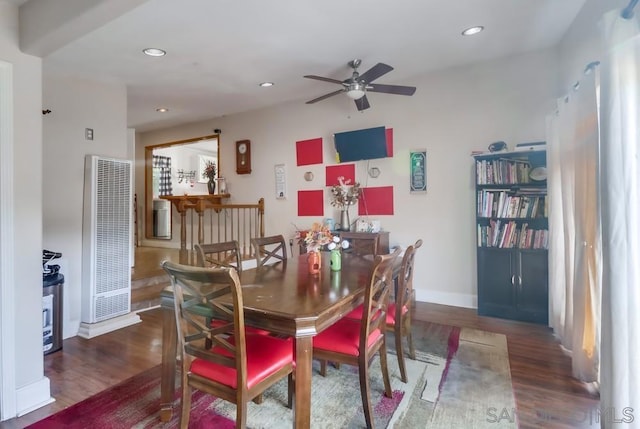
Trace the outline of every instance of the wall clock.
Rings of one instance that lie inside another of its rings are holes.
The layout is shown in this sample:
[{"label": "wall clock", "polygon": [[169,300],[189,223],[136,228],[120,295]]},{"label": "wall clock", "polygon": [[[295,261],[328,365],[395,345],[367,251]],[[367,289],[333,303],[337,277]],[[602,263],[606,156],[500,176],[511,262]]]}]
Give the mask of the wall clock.
[{"label": "wall clock", "polygon": [[251,151],[250,140],[242,140],[236,142],[236,174],[247,174],[251,173]]}]

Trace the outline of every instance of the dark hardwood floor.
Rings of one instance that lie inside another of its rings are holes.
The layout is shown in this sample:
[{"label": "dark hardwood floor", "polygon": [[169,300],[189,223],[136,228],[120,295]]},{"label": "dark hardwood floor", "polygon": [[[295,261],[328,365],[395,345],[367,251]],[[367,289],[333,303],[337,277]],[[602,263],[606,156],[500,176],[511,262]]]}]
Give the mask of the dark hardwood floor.
[{"label": "dark hardwood floor", "polygon": [[[425,303],[416,303],[415,318],[419,320],[502,333],[507,336],[512,380],[517,406],[517,418],[521,428],[565,428],[600,427],[596,423],[599,400],[597,395],[589,391],[588,387],[571,377],[570,359],[563,351],[549,328],[531,324],[478,316],[475,310]],[[22,428],[161,363],[161,320],[159,308],[153,308],[139,313],[143,322],[88,340],[76,336],[63,341],[63,350],[44,356],[44,371],[51,383],[51,392],[56,401],[24,416],[0,423],[0,428]],[[505,411],[512,416],[512,410]],[[155,260],[151,265],[156,266]]]}]

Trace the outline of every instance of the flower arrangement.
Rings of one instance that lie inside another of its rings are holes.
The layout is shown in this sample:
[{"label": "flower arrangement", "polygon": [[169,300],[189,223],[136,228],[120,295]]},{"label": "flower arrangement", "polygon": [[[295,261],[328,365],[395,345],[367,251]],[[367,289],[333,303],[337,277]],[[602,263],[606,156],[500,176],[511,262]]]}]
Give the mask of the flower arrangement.
[{"label": "flower arrangement", "polygon": [[303,240],[307,248],[308,252],[319,251],[322,246],[329,244],[333,242],[334,238],[330,230],[326,225],[316,222],[315,222],[310,229],[306,231]]},{"label": "flower arrangement", "polygon": [[328,244],[328,249],[333,251],[334,250],[340,251],[343,249],[348,249],[350,245],[349,241],[345,240],[343,240],[338,236],[334,236],[331,243]]},{"label": "flower arrangement", "polygon": [[217,171],[215,162],[210,161],[206,161],[205,163],[205,167],[202,173],[202,177],[210,180],[210,181],[214,179]]},{"label": "flower arrangement", "polygon": [[358,200],[361,194],[360,184],[356,182],[351,186],[349,186],[350,179],[345,182],[343,178],[339,178],[339,185],[334,185],[331,189],[332,198],[331,203],[332,206],[342,209],[348,208],[348,206],[355,204]]}]

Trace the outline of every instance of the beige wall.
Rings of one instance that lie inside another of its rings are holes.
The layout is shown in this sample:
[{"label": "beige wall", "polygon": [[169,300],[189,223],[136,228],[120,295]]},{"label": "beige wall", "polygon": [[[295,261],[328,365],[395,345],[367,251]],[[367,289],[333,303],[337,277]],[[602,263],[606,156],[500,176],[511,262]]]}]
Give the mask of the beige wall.
[{"label": "beige wall", "polygon": [[[426,243],[416,256],[415,286],[419,300],[474,307],[476,303],[474,196],[471,150],[483,150],[492,142],[503,139],[512,147],[518,142],[544,140],[544,117],[552,109],[556,84],[556,58],[551,50],[466,67],[448,70],[409,80],[402,84],[413,84],[419,88],[413,97],[374,94],[368,95],[372,108],[360,114],[349,99],[337,96],[314,105],[305,105],[303,100],[266,109],[218,118],[164,130],[140,134],[138,139],[137,158],[140,163],[143,146],[210,134],[214,128],[221,128],[221,174],[226,178],[233,202],[253,202],[265,197],[267,234],[281,233],[293,237],[294,224],[303,229],[321,217],[297,217],[297,189],[324,189],[324,165],[297,167],[295,163],[295,141],[317,137],[324,138],[324,164],[333,164],[332,133],[383,125],[394,129],[394,159],[371,160],[368,165],[380,168],[382,174],[376,179],[368,178],[366,160],[356,163],[357,180],[364,186],[394,186],[394,216],[370,216],[381,221],[383,229],[390,231],[391,244],[407,245],[421,237]],[[427,149],[428,189],[427,194],[409,194],[408,151],[418,148]],[[252,142],[253,174],[240,176],[235,174],[234,141],[249,138]],[[288,196],[284,201],[275,199],[274,164],[286,163]],[[325,191],[325,217],[339,215],[330,205],[329,195]],[[138,195],[143,195],[143,175],[139,170],[136,183]],[[303,173],[311,170],[316,178],[311,182],[304,181]],[[351,218],[355,219],[356,209],[352,207]]]}]

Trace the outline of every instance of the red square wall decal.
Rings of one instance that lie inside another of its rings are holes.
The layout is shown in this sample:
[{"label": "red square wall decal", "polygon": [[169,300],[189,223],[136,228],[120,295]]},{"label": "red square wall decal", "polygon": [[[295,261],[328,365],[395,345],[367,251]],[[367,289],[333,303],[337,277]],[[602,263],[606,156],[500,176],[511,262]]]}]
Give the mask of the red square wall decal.
[{"label": "red square wall decal", "polygon": [[322,138],[314,138],[316,139],[305,140],[296,142],[296,152],[297,166],[316,164],[323,164],[323,150],[322,146],[323,140]]},{"label": "red square wall decal", "polygon": [[393,186],[387,186],[385,187],[372,187],[362,188],[362,194],[358,201],[358,215],[362,216],[371,215],[394,215],[393,192]]},{"label": "red square wall decal", "polygon": [[324,190],[308,190],[306,191],[298,191],[298,216],[324,216]]},{"label": "red square wall decal", "polygon": [[393,157],[393,128],[388,128],[386,129],[385,130],[386,137],[387,155],[389,157]]},{"label": "red square wall decal", "polygon": [[326,187],[330,186],[339,185],[339,179],[342,178],[345,184],[349,184],[353,185],[355,182],[355,164],[340,164],[336,165],[327,166],[325,174],[326,178]]}]

